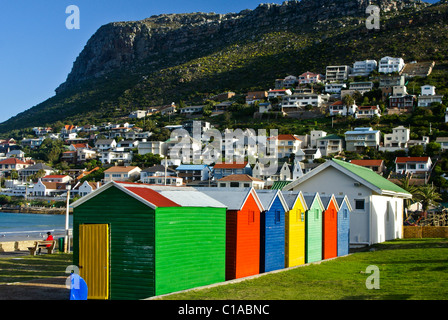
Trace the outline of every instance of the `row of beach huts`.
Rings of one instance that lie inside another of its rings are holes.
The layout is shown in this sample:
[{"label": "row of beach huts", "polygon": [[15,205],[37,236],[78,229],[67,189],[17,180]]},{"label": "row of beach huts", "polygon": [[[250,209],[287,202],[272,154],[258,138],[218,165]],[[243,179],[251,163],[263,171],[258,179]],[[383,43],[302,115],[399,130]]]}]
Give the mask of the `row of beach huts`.
[{"label": "row of beach huts", "polygon": [[349,251],[350,215],[352,210],[348,196],[275,190],[256,190],[252,188],[208,188],[170,187],[112,181],[72,204],[73,210],[73,241],[74,262],[88,286],[89,299],[142,299],[268,272],[347,255]]}]

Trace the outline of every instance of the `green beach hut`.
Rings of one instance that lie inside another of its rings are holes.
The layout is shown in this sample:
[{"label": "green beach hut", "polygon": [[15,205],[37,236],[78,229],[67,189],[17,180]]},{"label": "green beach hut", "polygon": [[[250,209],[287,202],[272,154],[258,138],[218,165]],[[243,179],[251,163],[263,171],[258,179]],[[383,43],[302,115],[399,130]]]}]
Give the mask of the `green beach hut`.
[{"label": "green beach hut", "polygon": [[303,196],[305,200],[307,208],[305,216],[305,263],[315,262],[322,260],[322,216],[324,207],[320,198],[319,193],[309,194],[304,193]]},{"label": "green beach hut", "polygon": [[225,281],[226,206],[193,188],[156,186],[112,181],[90,194],[73,203],[73,242],[74,264],[79,267],[80,273],[88,285],[89,299],[142,299],[219,282]]}]

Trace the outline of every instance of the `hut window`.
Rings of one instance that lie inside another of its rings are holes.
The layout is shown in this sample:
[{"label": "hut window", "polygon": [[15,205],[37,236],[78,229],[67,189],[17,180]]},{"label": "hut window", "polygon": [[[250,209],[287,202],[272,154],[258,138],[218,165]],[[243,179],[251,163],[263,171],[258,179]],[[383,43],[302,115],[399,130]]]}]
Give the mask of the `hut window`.
[{"label": "hut window", "polygon": [[317,208],[315,211],[315,220],[319,220],[319,211]]},{"label": "hut window", "polygon": [[303,223],[304,219],[304,214],[305,214],[303,210],[301,213],[301,220]]},{"label": "hut window", "polygon": [[347,219],[347,215],[348,215],[347,209],[344,209],[343,212],[343,218],[346,219]]},{"label": "hut window", "polygon": [[255,221],[255,212],[253,211],[249,211],[248,214],[248,222],[249,224],[253,224]]},{"label": "hut window", "polygon": [[275,213],[275,221],[276,225],[278,223],[280,223],[280,210],[276,210]]}]

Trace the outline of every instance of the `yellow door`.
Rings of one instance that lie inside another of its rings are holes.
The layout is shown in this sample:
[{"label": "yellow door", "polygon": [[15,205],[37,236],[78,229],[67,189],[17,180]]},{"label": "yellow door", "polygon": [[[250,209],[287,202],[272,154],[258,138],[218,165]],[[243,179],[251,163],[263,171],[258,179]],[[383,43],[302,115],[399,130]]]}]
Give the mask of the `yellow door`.
[{"label": "yellow door", "polygon": [[83,224],[79,226],[79,271],[80,275],[86,282],[88,289],[88,299],[109,299],[109,226],[106,224]]}]

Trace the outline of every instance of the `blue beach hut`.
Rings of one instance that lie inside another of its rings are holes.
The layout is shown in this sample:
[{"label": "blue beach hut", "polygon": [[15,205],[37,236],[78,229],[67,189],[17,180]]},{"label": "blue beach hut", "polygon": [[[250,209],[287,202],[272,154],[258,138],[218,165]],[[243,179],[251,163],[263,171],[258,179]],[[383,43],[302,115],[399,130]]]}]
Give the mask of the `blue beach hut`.
[{"label": "blue beach hut", "polygon": [[261,214],[260,221],[260,273],[281,269],[285,267],[285,214],[288,210],[288,206],[280,190],[256,190],[257,195],[259,198],[264,210]]},{"label": "blue beach hut", "polygon": [[337,196],[335,197],[338,204],[339,209],[338,214],[338,236],[337,255],[342,256],[347,255],[349,252],[350,227],[350,213],[352,210],[350,203],[346,195],[344,196]]}]

